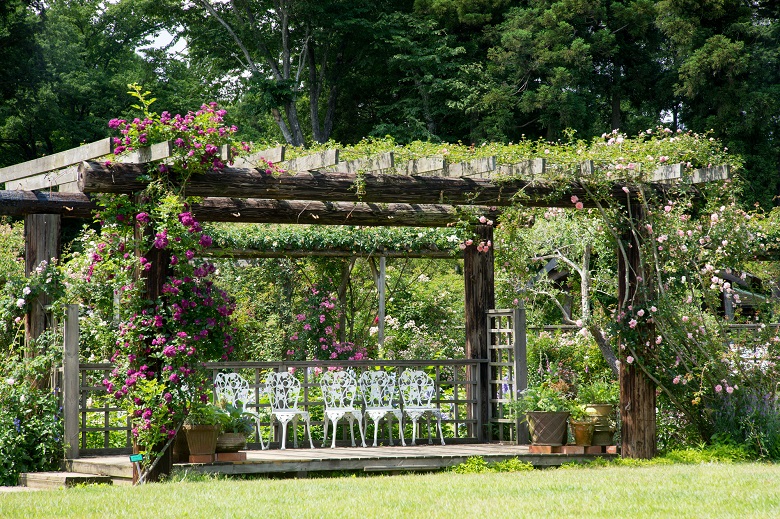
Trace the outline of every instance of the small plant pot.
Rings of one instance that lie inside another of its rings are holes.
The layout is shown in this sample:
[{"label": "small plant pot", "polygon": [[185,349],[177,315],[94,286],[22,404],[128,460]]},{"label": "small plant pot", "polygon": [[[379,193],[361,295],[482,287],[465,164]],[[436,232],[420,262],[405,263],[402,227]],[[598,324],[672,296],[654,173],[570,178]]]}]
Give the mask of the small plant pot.
[{"label": "small plant pot", "polygon": [[595,426],[592,421],[570,421],[569,423],[575,445],[582,446],[588,446],[592,445]]},{"label": "small plant pot", "polygon": [[234,453],[243,449],[246,445],[246,435],[242,433],[223,433],[218,436],[216,444],[216,453]]},{"label": "small plant pot", "polygon": [[212,455],[215,453],[217,438],[219,435],[220,425],[192,425],[186,424],[182,427],[186,432],[187,443],[189,448],[190,456]]},{"label": "small plant pot", "polygon": [[526,414],[532,441],[536,445],[547,445],[558,446],[566,443],[568,434],[567,423],[569,412],[545,412],[533,411]]}]

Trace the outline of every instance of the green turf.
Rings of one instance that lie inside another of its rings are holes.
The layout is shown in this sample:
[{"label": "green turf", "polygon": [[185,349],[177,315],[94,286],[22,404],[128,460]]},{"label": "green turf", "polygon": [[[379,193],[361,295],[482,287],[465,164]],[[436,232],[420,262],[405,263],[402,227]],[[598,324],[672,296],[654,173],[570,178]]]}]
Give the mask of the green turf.
[{"label": "green turf", "polygon": [[610,518],[625,517],[716,518],[780,517],[780,466],[755,463],[664,465],[630,467],[618,466],[573,470],[548,469],[526,472],[469,474],[443,473],[416,475],[298,479],[221,480],[152,484],[139,487],[85,487],[66,490],[0,494],[0,517],[49,518],[73,517],[86,518],[143,517],[166,518],[328,517],[339,518],[391,517],[396,518],[484,518],[493,517]]}]

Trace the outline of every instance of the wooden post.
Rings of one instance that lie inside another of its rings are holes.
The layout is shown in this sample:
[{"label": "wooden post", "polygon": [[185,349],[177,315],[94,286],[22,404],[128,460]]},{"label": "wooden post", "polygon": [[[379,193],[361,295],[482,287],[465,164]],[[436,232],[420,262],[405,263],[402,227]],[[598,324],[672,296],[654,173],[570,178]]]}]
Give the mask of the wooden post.
[{"label": "wooden post", "polygon": [[[25,216],[25,270],[28,275],[37,269],[43,261],[49,262],[59,257],[61,216],[56,214],[32,214]],[[25,318],[26,331],[25,338],[25,357],[32,358],[37,356],[33,341],[39,337],[51,324],[48,316],[47,307],[50,302],[48,296],[40,295],[33,301]],[[46,381],[42,380],[37,383],[38,387],[45,387]]]},{"label": "wooden post", "polygon": [[[466,358],[488,360],[488,337],[487,312],[495,306],[494,279],[494,257],[492,244],[493,236],[493,226],[476,225],[474,243],[466,248],[464,252],[465,300],[465,318]],[[488,419],[490,391],[487,362],[479,366],[479,376],[473,378],[478,379],[482,387],[477,393],[481,401],[477,406],[479,410],[478,422],[481,426],[476,433],[478,441],[484,441]],[[491,244],[485,252],[479,252],[476,246],[482,242]]]},{"label": "wooden post", "polygon": [[384,346],[385,330],[385,324],[386,284],[386,258],[383,254],[380,259],[378,282],[379,301],[378,316],[378,344],[380,349]]},{"label": "wooden post", "polygon": [[[513,309],[512,322],[513,320],[514,358],[514,393],[513,398],[517,398],[519,392],[527,389],[527,346],[526,323],[526,312],[521,299],[517,308]],[[527,423],[523,418],[517,416],[516,423],[516,438],[517,444],[529,444],[529,433]]]},{"label": "wooden post", "polygon": [[[620,386],[620,405],[622,456],[629,458],[651,459],[656,455],[656,390],[654,385],[636,365],[628,365],[625,360],[621,362],[619,378]],[[619,304],[619,313],[625,305],[631,305],[635,300],[639,286],[638,276],[643,276],[648,284],[653,281],[652,275],[648,276],[641,271],[640,252],[641,245],[640,238],[629,231],[622,236],[627,258],[618,252]],[[645,340],[651,340],[654,335],[653,325],[643,322],[638,327],[639,340],[630,346],[637,351],[643,351]],[[644,231],[644,211],[641,204],[635,201],[630,204],[630,209],[634,227],[639,233]]]},{"label": "wooden post", "polygon": [[63,372],[63,410],[65,455],[66,459],[74,459],[79,457],[79,404],[80,400],[79,379],[79,305],[72,304],[67,306],[67,310],[64,333]]}]

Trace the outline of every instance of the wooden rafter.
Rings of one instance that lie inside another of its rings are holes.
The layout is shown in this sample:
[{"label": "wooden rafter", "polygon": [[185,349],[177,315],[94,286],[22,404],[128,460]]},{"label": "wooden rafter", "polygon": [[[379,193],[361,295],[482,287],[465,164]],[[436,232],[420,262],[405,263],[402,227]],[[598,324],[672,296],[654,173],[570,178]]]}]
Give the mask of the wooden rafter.
[{"label": "wooden rafter", "polygon": [[[454,206],[442,204],[387,204],[290,200],[242,199],[211,197],[193,205],[193,213],[202,221],[248,223],[307,224],[334,225],[389,226],[444,227],[458,221],[460,213]],[[19,217],[29,214],[59,214],[66,218],[90,219],[97,205],[84,193],[69,193],[18,191],[0,191],[0,214]],[[501,213],[501,208],[476,206],[469,209],[496,221]]]}]

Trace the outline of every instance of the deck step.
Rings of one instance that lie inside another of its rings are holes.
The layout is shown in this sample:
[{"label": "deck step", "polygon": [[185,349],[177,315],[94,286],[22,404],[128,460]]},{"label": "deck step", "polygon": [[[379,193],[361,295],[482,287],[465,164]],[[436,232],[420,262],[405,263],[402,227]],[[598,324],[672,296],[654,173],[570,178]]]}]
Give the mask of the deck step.
[{"label": "deck step", "polygon": [[109,476],[115,480],[115,484],[119,480],[132,480],[133,472],[132,464],[128,461],[128,456],[108,456],[104,457],[88,457],[73,459],[66,459],[63,465],[63,469],[70,472],[88,474],[95,474]]},{"label": "deck step", "polygon": [[112,478],[108,476],[70,472],[34,472],[32,473],[22,473],[19,477],[19,485],[31,488],[47,489],[60,488],[65,488],[87,484],[112,484]]}]

